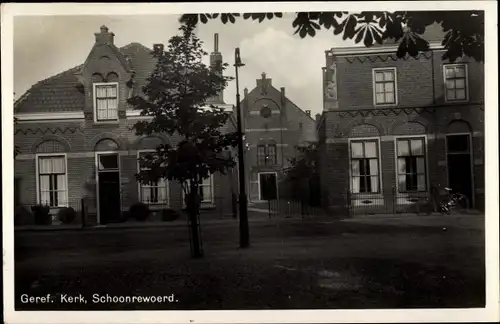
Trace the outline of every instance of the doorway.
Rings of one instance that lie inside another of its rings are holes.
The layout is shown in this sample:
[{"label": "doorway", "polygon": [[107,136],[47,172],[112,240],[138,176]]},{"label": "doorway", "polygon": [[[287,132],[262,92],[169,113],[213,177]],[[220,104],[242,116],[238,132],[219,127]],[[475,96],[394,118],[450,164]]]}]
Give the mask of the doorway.
[{"label": "doorway", "polygon": [[459,192],[467,197],[471,208],[474,206],[474,198],[472,166],[471,133],[464,134],[450,134],[446,136],[448,185],[454,192]]},{"label": "doorway", "polygon": [[119,158],[118,153],[99,153],[97,156],[98,171],[97,169],[98,196],[98,217],[100,224],[104,224],[116,222],[119,222],[121,218],[121,208],[120,185]]},{"label": "doorway", "polygon": [[259,173],[259,182],[260,200],[274,200],[278,198],[277,181],[277,174],[274,172],[267,172],[265,173]]}]

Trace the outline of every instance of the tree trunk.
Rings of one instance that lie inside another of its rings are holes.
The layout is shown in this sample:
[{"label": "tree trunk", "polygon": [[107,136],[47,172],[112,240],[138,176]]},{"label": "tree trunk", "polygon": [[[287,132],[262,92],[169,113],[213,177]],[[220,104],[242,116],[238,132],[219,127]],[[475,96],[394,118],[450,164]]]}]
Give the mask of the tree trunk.
[{"label": "tree trunk", "polygon": [[200,205],[197,185],[192,184],[188,195],[186,201],[186,209],[188,214],[189,222],[189,228],[191,235],[191,239],[192,255],[195,259],[203,256],[202,244],[201,240],[199,218],[199,209]]}]

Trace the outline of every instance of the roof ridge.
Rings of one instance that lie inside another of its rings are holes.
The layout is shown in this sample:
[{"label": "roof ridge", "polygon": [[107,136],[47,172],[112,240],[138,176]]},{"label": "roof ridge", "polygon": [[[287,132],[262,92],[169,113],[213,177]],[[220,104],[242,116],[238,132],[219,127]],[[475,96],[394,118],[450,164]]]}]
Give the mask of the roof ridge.
[{"label": "roof ridge", "polygon": [[141,43],[137,42],[132,42],[128,44],[118,48],[120,49],[118,50],[121,50],[129,48],[135,45],[136,47],[137,45],[149,51],[152,51],[152,49],[150,49],[150,48],[146,46]]}]

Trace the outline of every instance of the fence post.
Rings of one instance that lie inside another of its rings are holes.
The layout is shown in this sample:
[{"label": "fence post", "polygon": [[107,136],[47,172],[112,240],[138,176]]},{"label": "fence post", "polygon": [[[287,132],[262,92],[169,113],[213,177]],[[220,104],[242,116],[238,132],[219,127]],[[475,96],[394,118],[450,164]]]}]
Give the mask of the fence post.
[{"label": "fence post", "polygon": [[83,197],[81,200],[81,227],[84,228],[85,226],[86,211],[85,210],[85,201]]},{"label": "fence post", "polygon": [[393,213],[395,216],[397,209],[397,198],[396,187],[394,186],[392,187],[393,201]]},{"label": "fence post", "polygon": [[271,201],[272,200],[268,199],[268,217],[271,218]]}]

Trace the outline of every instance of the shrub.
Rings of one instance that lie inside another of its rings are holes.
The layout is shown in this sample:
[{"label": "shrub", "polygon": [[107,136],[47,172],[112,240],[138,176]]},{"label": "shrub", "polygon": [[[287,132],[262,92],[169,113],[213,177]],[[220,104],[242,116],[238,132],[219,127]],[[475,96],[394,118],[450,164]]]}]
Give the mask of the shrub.
[{"label": "shrub", "polygon": [[76,216],[76,211],[71,207],[65,207],[58,210],[58,217],[60,221],[64,224],[70,224],[75,220]]},{"label": "shrub", "polygon": [[143,203],[137,203],[133,205],[132,205],[129,210],[129,216],[137,220],[138,221],[144,221],[148,218],[149,214],[149,206]]},{"label": "shrub", "polygon": [[52,224],[52,219],[50,213],[50,207],[46,205],[37,205],[31,207],[36,225],[48,225]]},{"label": "shrub", "polygon": [[33,216],[29,209],[24,206],[20,206],[16,208],[15,212],[14,225],[16,226],[25,225],[29,225],[33,223]]},{"label": "shrub", "polygon": [[120,222],[126,222],[130,217],[130,211],[122,211],[121,217],[120,218]]},{"label": "shrub", "polygon": [[178,212],[172,209],[163,209],[161,212],[162,221],[173,221],[179,218],[179,216],[180,216]]}]

